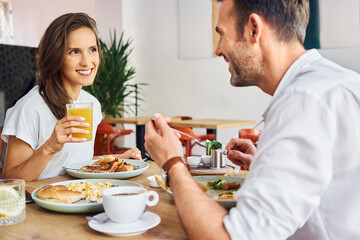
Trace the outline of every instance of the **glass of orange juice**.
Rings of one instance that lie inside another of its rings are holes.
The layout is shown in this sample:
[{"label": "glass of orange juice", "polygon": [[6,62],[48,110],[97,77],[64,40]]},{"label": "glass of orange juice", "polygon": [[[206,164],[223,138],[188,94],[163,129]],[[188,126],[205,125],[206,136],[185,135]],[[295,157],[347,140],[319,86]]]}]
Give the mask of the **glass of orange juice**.
[{"label": "glass of orange juice", "polygon": [[69,104],[66,104],[67,112],[70,115],[77,116],[81,116],[85,118],[85,122],[89,124],[89,126],[87,127],[81,127],[81,128],[89,131],[89,133],[88,134],[74,133],[73,132],[72,137],[77,138],[86,138],[88,142],[89,141],[92,140],[93,124],[93,103],[73,103]]}]

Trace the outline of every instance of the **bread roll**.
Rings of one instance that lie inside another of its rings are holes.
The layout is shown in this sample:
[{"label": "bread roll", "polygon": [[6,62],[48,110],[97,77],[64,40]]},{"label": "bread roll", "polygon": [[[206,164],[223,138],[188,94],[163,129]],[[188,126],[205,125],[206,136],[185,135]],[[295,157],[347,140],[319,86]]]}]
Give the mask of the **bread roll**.
[{"label": "bread roll", "polygon": [[82,193],[77,191],[68,190],[67,186],[61,185],[54,185],[56,186],[50,185],[48,185],[44,187],[39,189],[36,193],[39,198],[43,200],[48,201],[62,203],[71,203],[76,202],[84,198]]}]

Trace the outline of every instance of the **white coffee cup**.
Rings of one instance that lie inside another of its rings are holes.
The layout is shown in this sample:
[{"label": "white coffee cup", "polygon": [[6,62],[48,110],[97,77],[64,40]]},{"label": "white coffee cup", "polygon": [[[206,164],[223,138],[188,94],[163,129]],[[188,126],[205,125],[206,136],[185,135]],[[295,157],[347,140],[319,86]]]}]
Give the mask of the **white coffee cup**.
[{"label": "white coffee cup", "polygon": [[[158,203],[159,199],[159,195],[154,191],[149,191],[142,187],[134,186],[119,186],[105,189],[102,193],[103,199],[103,203],[104,209],[107,215],[113,222],[120,223],[130,223],[135,221],[139,219],[144,212],[146,206],[154,206]],[[151,201],[149,197],[153,197]]]}]

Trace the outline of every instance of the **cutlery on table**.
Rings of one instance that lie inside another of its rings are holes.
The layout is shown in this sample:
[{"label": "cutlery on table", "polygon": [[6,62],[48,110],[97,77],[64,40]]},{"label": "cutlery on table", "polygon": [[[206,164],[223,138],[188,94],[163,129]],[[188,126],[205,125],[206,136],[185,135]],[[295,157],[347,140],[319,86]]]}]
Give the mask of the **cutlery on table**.
[{"label": "cutlery on table", "polygon": [[66,170],[71,170],[85,172],[91,172],[100,173],[104,173],[104,172],[96,170],[86,169],[87,170],[83,169],[72,168],[66,167],[61,167],[64,168]]}]

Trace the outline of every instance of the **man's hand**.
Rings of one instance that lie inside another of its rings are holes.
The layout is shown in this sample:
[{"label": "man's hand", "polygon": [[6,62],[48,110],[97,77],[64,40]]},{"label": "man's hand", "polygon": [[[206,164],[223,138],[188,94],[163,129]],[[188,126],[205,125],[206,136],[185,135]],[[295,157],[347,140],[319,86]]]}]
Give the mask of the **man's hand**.
[{"label": "man's hand", "polygon": [[235,164],[241,166],[245,164],[248,168],[250,164],[254,155],[255,155],[257,149],[254,145],[251,140],[247,139],[240,139],[232,138],[225,148],[228,151],[227,156],[228,159]]},{"label": "man's hand", "polygon": [[168,160],[174,157],[183,157],[183,151],[181,143],[178,138],[178,135],[173,132],[167,123],[171,120],[168,118],[166,118],[161,115],[157,113],[154,116],[154,121],[150,121],[146,126],[145,143],[145,147],[151,156],[160,167]]}]

